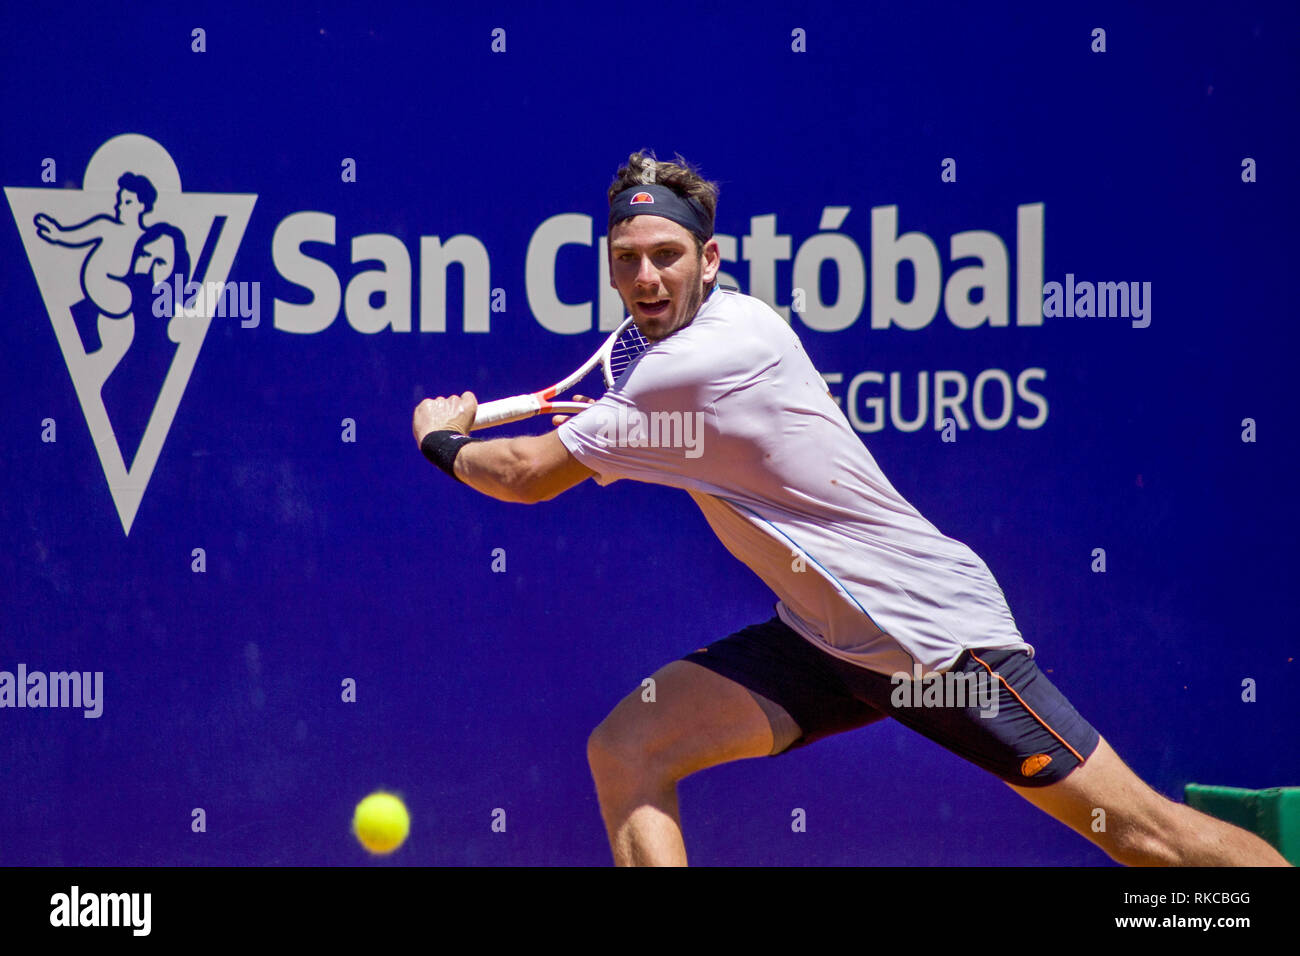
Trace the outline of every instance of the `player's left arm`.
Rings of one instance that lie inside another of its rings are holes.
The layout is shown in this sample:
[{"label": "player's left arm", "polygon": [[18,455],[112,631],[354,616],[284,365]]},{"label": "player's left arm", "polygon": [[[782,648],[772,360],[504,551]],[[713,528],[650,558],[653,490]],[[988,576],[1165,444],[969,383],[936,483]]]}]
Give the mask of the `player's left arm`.
[{"label": "player's left arm", "polygon": [[[523,436],[469,443],[456,454],[454,469],[456,477],[479,492],[502,501],[531,504],[551,499],[595,474],[570,454],[555,432],[541,435]],[[451,430],[468,436],[478,404],[471,391],[458,396],[425,399],[416,407],[413,418],[413,433],[418,445],[430,432]]]}]

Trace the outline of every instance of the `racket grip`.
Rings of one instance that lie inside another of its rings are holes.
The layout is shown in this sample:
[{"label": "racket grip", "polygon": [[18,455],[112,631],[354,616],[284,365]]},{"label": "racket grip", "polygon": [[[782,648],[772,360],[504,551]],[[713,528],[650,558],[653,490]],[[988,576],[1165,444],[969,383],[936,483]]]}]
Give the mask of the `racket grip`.
[{"label": "racket grip", "polygon": [[523,395],[484,403],[478,406],[474,423],[471,426],[471,431],[509,423],[531,417],[539,413],[541,409],[541,402],[534,395]]}]

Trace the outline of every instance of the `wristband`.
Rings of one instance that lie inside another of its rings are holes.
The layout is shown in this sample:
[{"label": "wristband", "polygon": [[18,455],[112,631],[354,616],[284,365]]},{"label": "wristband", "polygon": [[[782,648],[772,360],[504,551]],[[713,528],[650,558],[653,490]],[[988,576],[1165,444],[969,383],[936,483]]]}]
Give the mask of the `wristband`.
[{"label": "wristband", "polygon": [[420,447],[423,454],[428,460],[450,476],[460,481],[454,470],[455,458],[464,446],[472,442],[480,442],[484,439],[472,438],[454,430],[439,430],[428,433],[421,441]]}]

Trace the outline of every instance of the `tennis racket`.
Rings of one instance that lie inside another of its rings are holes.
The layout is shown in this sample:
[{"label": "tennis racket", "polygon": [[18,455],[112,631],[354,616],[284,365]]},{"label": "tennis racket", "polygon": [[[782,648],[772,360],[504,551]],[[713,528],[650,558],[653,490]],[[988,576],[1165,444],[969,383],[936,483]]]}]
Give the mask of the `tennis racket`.
[{"label": "tennis racket", "polygon": [[471,431],[505,424],[544,414],[575,414],[590,406],[585,403],[570,401],[554,401],[556,396],[571,389],[599,367],[606,389],[612,387],[622,372],[639,356],[653,344],[640,333],[630,316],[609,336],[601,347],[584,364],[563,380],[543,390],[479,404]]}]

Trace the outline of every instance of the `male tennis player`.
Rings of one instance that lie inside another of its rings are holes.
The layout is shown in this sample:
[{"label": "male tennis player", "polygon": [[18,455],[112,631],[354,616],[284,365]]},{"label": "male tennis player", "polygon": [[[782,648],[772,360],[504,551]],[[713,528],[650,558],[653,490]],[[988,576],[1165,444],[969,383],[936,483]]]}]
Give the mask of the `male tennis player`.
[{"label": "male tennis player", "polygon": [[[642,333],[654,343],[598,402],[545,435],[482,441],[467,438],[477,405],[474,394],[423,400],[414,412],[414,436],[429,459],[469,487],[504,501],[545,501],[593,476],[602,485],[624,477],[682,488],[692,496],[723,543],[778,594],[777,614],[656,671],[653,707],[636,690],[615,707],[589,738],[589,760],[616,864],[686,864],[675,784],[691,773],[728,761],[779,753],[891,716],[999,777],[1023,797],[1127,864],[1287,865],[1265,840],[1167,799],[1146,786],[1040,672],[988,567],[968,547],[939,533],[892,487],[835,402],[789,326],[764,302],[715,285],[720,258],[713,232],[717,190],[683,160],[670,164],[638,152],[608,190],[610,279]],[[703,429],[695,456],[669,442],[620,440],[616,422],[698,414]],[[920,707],[897,675],[969,675],[996,696]],[[1105,829],[1094,831],[1097,808],[1105,809]]]}]

